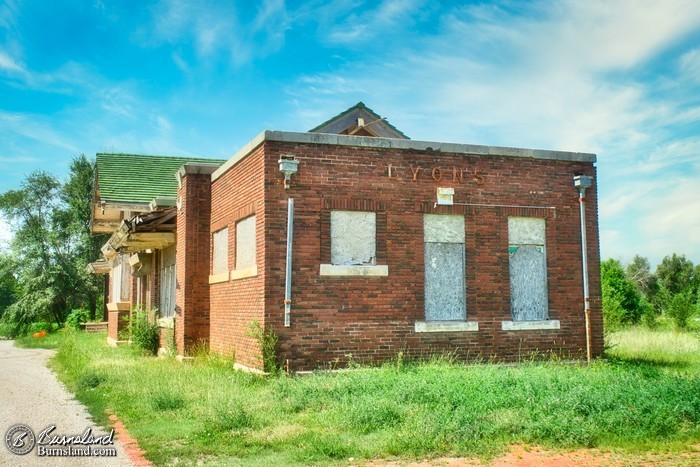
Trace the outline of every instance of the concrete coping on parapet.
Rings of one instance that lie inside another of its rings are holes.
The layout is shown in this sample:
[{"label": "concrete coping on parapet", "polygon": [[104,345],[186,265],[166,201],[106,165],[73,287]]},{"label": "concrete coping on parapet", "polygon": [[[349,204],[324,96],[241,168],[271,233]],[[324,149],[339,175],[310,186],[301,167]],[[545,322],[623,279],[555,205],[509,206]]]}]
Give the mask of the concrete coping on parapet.
[{"label": "concrete coping on parapet", "polygon": [[178,188],[180,188],[182,183],[182,178],[186,175],[190,174],[197,175],[211,175],[215,172],[221,167],[221,164],[213,163],[192,162],[188,162],[179,168],[175,175],[178,181]]},{"label": "concrete coping on parapet", "polygon": [[316,133],[278,131],[266,129],[246,144],[231,158],[212,173],[212,181],[217,179],[265,141],[277,142],[359,147],[365,148],[410,150],[428,152],[458,154],[469,156],[479,156],[510,157],[575,162],[594,163],[598,160],[595,154],[588,153],[492,146],[400,139]]}]

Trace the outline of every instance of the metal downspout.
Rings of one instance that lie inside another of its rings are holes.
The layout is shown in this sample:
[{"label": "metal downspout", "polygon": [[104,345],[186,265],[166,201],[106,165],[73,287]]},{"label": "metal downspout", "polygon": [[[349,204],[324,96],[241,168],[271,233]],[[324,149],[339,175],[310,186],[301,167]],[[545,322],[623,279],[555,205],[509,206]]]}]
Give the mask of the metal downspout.
[{"label": "metal downspout", "polygon": [[286,263],[285,278],[284,323],[284,327],[290,327],[291,323],[291,297],[292,261],[293,239],[294,207],[294,198],[288,198],[288,211],[287,234]]},{"label": "metal downspout", "polygon": [[590,299],[589,290],[588,269],[587,246],[586,228],[585,207],[585,189],[579,188],[580,194],[579,200],[580,210],[581,236],[582,252],[582,264],[583,282],[584,304],[585,322],[586,332],[586,341],[587,361],[590,366],[591,360],[591,334],[590,311]]}]

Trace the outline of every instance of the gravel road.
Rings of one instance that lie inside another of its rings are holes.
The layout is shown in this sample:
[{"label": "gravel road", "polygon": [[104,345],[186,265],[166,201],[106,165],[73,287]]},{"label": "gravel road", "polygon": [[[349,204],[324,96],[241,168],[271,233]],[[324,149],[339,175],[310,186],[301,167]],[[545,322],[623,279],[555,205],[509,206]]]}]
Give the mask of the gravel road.
[{"label": "gravel road", "polygon": [[94,436],[106,434],[104,430],[95,426],[86,410],[65,388],[45,365],[54,352],[50,350],[38,349],[21,349],[14,347],[13,341],[0,340],[0,436],[0,466],[133,466],[122,446],[115,439],[116,457],[39,457],[37,445],[30,453],[21,456],[13,453],[7,447],[5,440],[9,428],[17,424],[23,424],[32,429],[35,436],[51,425],[56,425],[53,435],[82,435],[88,427],[93,427]]}]

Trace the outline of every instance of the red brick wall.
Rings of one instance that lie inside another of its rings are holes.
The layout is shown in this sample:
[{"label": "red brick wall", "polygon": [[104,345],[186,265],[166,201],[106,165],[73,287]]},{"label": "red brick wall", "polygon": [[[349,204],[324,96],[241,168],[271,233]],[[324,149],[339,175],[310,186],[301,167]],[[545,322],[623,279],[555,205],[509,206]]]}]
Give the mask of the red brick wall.
[{"label": "red brick wall", "polygon": [[[258,273],[256,277],[243,278],[210,285],[211,315],[211,336],[210,347],[212,351],[229,356],[235,353],[237,362],[249,367],[262,368],[260,350],[257,342],[248,335],[251,323],[256,321],[264,326],[264,309],[265,303],[264,286],[265,272],[271,263],[265,261],[265,223],[266,209],[263,203],[264,195],[263,149],[261,145],[235,166],[212,183],[211,233],[228,227],[228,271],[235,269],[236,222],[256,214],[256,260]],[[271,265],[273,274],[278,274],[284,270],[284,265]],[[212,274],[210,264],[207,274]]]},{"label": "red brick wall", "polygon": [[[296,369],[310,369],[351,359],[370,362],[394,358],[400,350],[412,356],[448,352],[466,358],[517,360],[550,351],[565,356],[585,356],[585,345],[578,196],[572,180],[574,174],[596,175],[593,164],[505,157],[453,155],[429,151],[391,150],[288,143],[265,142],[265,212],[258,219],[258,228],[265,231],[265,324],[280,336],[280,357]],[[468,320],[480,323],[478,332],[414,333],[414,322],[424,319],[423,213],[452,213],[465,215],[466,247],[466,288]],[[546,217],[549,317],[561,321],[561,330],[501,331],[501,321],[510,320],[508,237],[508,215]],[[318,265],[329,260],[328,209],[377,209],[378,261],[389,266],[389,277],[320,277]],[[241,315],[232,301],[233,286],[212,286],[212,349],[228,353],[235,346],[237,360],[252,361],[247,341],[237,341],[245,321],[257,317],[258,304]],[[263,188],[250,181],[261,155],[259,149],[225,175],[230,185],[214,184],[212,227],[239,205],[232,201],[221,203],[223,192],[232,198],[249,200]],[[588,190],[587,207],[594,356],[603,354],[596,185],[592,189]],[[296,198],[291,328],[284,328],[284,281],[287,196]],[[556,209],[536,209],[460,206],[433,207],[437,187],[455,187],[455,202],[528,206],[550,206]],[[299,172],[292,177],[292,188],[283,190],[277,160],[282,155],[293,154],[300,160]],[[248,180],[256,189],[233,195],[235,180]],[[463,182],[452,181],[452,166],[463,169]],[[221,333],[229,333],[237,339],[222,339]],[[414,182],[412,168],[421,167]],[[258,257],[261,262],[262,244],[258,243]],[[389,179],[387,166],[391,164],[393,177]]]},{"label": "red brick wall", "polygon": [[177,193],[181,204],[177,218],[177,245],[176,249],[177,277],[175,332],[177,348],[180,355],[186,355],[194,346],[208,343],[210,322],[209,317],[209,287],[208,283],[210,244],[211,180],[210,175],[202,174],[186,174],[182,180],[182,185]]},{"label": "red brick wall", "polygon": [[128,340],[129,336],[127,335],[123,335],[128,327],[128,320],[130,312],[127,310],[122,311],[108,311],[108,338],[111,338],[113,341]]}]

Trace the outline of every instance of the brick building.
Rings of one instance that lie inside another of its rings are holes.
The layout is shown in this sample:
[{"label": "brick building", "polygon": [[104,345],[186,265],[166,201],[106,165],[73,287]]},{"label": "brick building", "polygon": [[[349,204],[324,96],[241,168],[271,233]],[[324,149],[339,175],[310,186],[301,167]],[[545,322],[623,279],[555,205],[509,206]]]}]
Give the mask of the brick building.
[{"label": "brick building", "polygon": [[[595,155],[590,154],[417,141],[413,141],[361,103],[307,133],[264,131],[226,162],[184,160],[170,175],[178,187],[173,197],[149,200],[148,209],[118,211],[121,224],[103,250],[110,261],[111,284],[124,279],[127,258],[135,267],[149,262],[150,270],[131,280],[129,299],[109,297],[114,314],[136,302],[158,308],[163,294],[163,260],[176,264],[174,320],[164,313],[163,327],[173,326],[179,354],[205,341],[213,352],[235,356],[237,365],[262,369],[260,347],[249,331],[253,322],[278,335],[277,358],[291,369],[311,369],[353,361],[377,362],[403,355],[417,356],[448,352],[461,358],[514,360],[551,352],[567,357],[585,357],[587,346],[583,283],[580,205],[586,216],[587,258],[585,262],[590,280],[590,352],[595,357],[603,352],[596,190],[595,183],[580,196],[573,181],[595,179]],[[97,226],[104,212],[98,192],[94,214]],[[106,163],[97,156],[98,188],[102,185],[100,165]],[[167,244],[162,236],[164,224],[170,229]]]}]

